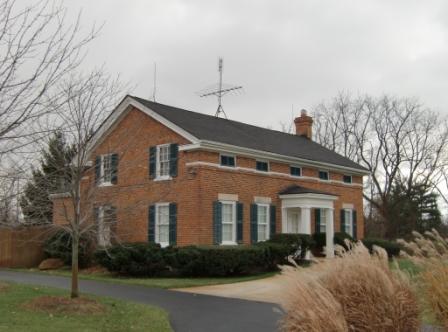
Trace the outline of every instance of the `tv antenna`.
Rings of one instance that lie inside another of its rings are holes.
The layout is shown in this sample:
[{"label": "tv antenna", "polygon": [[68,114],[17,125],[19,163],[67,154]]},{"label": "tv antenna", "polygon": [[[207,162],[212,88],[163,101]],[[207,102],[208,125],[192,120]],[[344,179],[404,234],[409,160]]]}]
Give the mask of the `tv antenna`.
[{"label": "tv antenna", "polygon": [[222,106],[222,97],[228,93],[236,91],[242,89],[242,86],[238,86],[226,84],[222,82],[223,66],[223,60],[220,56],[218,63],[219,79],[219,83],[203,90],[203,91],[199,92],[199,96],[201,97],[216,96],[218,99],[218,107],[215,116],[218,118],[221,112],[227,120],[227,116]]},{"label": "tv antenna", "polygon": [[156,62],[154,62],[154,75],[153,79],[154,77],[153,84],[153,92],[152,96],[153,102],[156,102],[156,92],[157,76],[157,71]]}]

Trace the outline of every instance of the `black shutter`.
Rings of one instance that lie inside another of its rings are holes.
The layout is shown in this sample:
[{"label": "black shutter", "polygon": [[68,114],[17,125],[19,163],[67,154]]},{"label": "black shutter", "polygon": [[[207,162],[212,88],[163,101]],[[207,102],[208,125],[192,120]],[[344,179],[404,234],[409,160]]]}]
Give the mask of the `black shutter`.
[{"label": "black shutter", "polygon": [[216,200],[213,204],[213,242],[216,246],[217,245],[221,244],[222,240],[222,203]]},{"label": "black shutter", "polygon": [[112,154],[111,157],[111,170],[112,168],[111,183],[113,184],[117,184],[118,176],[118,154]]},{"label": "black shutter", "polygon": [[96,235],[96,243],[100,242],[99,241],[98,238],[99,240],[99,207],[94,207],[93,211],[94,215],[93,214],[94,220],[95,229]]},{"label": "black shutter", "polygon": [[256,243],[258,240],[258,208],[257,204],[251,204],[250,211],[250,229],[251,239],[251,243]]},{"label": "black shutter", "polygon": [[275,205],[271,205],[270,208],[270,237],[276,233],[276,209]]},{"label": "black shutter", "polygon": [[169,170],[171,178],[172,177],[176,177],[178,172],[178,144],[171,144],[170,147],[170,170]]},{"label": "black shutter", "polygon": [[95,160],[95,184],[99,184],[100,183],[101,171],[101,156],[97,156]]},{"label": "black shutter", "polygon": [[353,234],[352,236],[356,241],[357,237],[357,212],[358,211],[354,210],[352,212],[352,228]]},{"label": "black shutter", "polygon": [[340,232],[345,232],[345,211],[346,210],[342,209],[340,211]]},{"label": "black shutter", "polygon": [[317,208],[316,208],[314,212],[315,212],[315,232],[316,234],[320,233],[321,217],[321,210]]},{"label": "black shutter", "polygon": [[176,203],[170,203],[169,206],[169,244],[172,245],[176,245],[177,241],[177,207]]},{"label": "black shutter", "polygon": [[236,204],[236,209],[237,209],[236,213],[237,217],[237,243],[243,243],[243,203],[239,202],[238,202]]},{"label": "black shutter", "polygon": [[155,241],[155,205],[150,205],[148,211],[148,241],[154,243]]},{"label": "black shutter", "polygon": [[157,147],[155,146],[149,148],[149,177],[152,179],[154,179],[156,175],[156,159]]}]

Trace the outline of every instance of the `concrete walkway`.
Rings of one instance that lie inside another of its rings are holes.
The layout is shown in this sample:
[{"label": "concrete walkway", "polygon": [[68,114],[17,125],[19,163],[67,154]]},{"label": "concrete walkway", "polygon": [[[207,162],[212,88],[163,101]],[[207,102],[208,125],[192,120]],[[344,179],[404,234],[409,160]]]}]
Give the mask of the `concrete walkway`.
[{"label": "concrete walkway", "polygon": [[[170,322],[174,331],[189,332],[225,332],[229,331],[236,332],[271,332],[277,330],[278,322],[282,315],[280,307],[272,303],[262,303],[244,300],[226,298],[207,295],[199,295],[191,293],[137,286],[85,280],[80,280],[80,288],[83,293],[87,293],[158,306],[169,312]],[[70,283],[70,278],[23,272],[14,272],[0,269],[0,280],[29,284],[69,289]]]},{"label": "concrete walkway", "polygon": [[279,274],[269,278],[237,283],[195,287],[178,289],[175,290],[190,293],[208,295],[223,297],[243,299],[246,300],[274,303],[282,305],[282,300],[284,300],[286,296],[279,296],[280,294],[284,294],[287,281],[284,275]]}]

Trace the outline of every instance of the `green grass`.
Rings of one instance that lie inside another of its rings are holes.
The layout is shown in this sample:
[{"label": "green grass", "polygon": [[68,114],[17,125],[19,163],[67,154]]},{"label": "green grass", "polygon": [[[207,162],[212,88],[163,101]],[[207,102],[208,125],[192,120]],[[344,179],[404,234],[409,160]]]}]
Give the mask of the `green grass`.
[{"label": "green grass", "polygon": [[[228,277],[214,278],[145,278],[123,277],[115,276],[108,274],[101,274],[97,273],[93,274],[86,274],[80,273],[80,279],[100,281],[125,284],[146,286],[147,287],[170,289],[175,288],[182,288],[204,286],[211,285],[235,283],[260,279],[274,276],[279,272],[270,272],[261,274],[249,276]],[[13,269],[14,271],[27,272],[34,272],[52,275],[71,277],[71,274],[69,270],[64,270],[42,271],[35,269]]]},{"label": "green grass", "polygon": [[[400,258],[395,260],[398,265],[399,269],[406,272],[410,274],[411,277],[416,277],[421,271],[422,273],[422,268],[418,266],[410,260],[404,258]],[[396,267],[393,261],[391,264],[392,269],[397,268]]]},{"label": "green grass", "polygon": [[159,332],[172,331],[168,319],[168,314],[164,311],[156,307],[140,304],[131,303],[103,297],[89,297],[98,301],[106,308],[106,312],[102,314],[86,315],[88,314],[52,314],[24,309],[21,305],[36,297],[49,295],[52,296],[68,296],[68,292],[51,288],[20,285],[11,283],[11,287],[6,290],[0,292],[0,331],[15,332],[23,331],[44,332],[57,332],[62,331],[66,332],[115,331],[148,331]]}]

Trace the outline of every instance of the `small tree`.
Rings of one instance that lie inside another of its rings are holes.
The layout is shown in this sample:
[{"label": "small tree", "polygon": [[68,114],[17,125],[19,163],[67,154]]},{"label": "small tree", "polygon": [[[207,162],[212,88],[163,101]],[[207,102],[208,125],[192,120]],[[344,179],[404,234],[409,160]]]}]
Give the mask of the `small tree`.
[{"label": "small tree", "polygon": [[70,179],[70,169],[69,165],[74,155],[74,148],[67,144],[61,131],[56,131],[50,139],[46,150],[42,152],[41,164],[39,169],[33,170],[32,175],[32,179],[25,185],[24,192],[20,200],[20,205],[26,222],[32,224],[46,224],[52,222],[52,202],[49,197],[50,194],[62,191]]},{"label": "small tree", "polygon": [[60,226],[70,234],[72,246],[72,271],[71,298],[79,297],[78,275],[79,265],[79,250],[80,240],[83,235],[95,232],[95,228],[92,223],[93,215],[93,204],[91,203],[95,188],[83,184],[83,177],[93,168],[89,164],[92,134],[97,130],[109,113],[122,97],[123,86],[118,79],[113,79],[101,69],[87,74],[74,75],[60,86],[60,93],[66,101],[63,105],[56,105],[60,110],[59,114],[61,122],[64,126],[64,131],[68,141],[72,144],[76,152],[69,165],[70,180],[67,184],[66,191],[68,203],[65,207],[65,224]]}]

